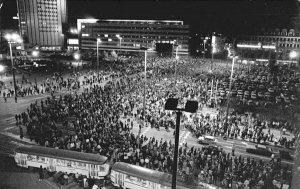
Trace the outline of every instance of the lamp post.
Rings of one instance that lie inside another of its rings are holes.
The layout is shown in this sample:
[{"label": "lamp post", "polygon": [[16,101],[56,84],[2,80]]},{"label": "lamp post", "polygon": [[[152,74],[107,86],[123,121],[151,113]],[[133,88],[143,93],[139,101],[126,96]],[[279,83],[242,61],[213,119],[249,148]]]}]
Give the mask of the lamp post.
[{"label": "lamp post", "polygon": [[291,51],[289,55],[290,57],[292,62],[289,64],[289,69],[290,67],[290,66],[293,62],[293,58],[294,59],[298,56],[298,52],[294,51]]},{"label": "lamp post", "polygon": [[180,119],[180,117],[182,113],[182,111],[187,112],[194,113],[197,111],[198,107],[198,102],[196,101],[187,101],[187,102],[184,109],[180,108],[177,108],[179,99],[169,98],[166,103],[165,106],[165,110],[175,110],[177,115],[176,120],[175,141],[174,158],[172,176],[172,189],[176,189],[177,172],[178,156],[179,137]]},{"label": "lamp post", "polygon": [[177,62],[179,58],[178,55],[178,49],[180,46],[181,45],[177,45],[176,49],[175,60],[176,58],[175,63],[175,83],[177,80]]},{"label": "lamp post", "polygon": [[204,42],[203,51],[203,58],[205,58],[205,45],[207,40],[205,39],[202,41]]},{"label": "lamp post", "polygon": [[97,69],[98,72],[99,64],[99,51],[98,53],[99,49],[99,43],[101,43],[101,39],[99,38],[97,38],[96,46],[97,50],[97,67],[96,65]]},{"label": "lamp post", "polygon": [[143,113],[144,125],[143,125],[144,127],[146,122],[145,121],[146,118],[145,113],[146,101],[145,103],[146,99],[146,90],[147,74],[147,52],[148,48],[144,47],[141,47],[140,49],[145,51],[145,56],[144,71],[144,89],[143,93],[144,91],[143,98]]},{"label": "lamp post", "polygon": [[121,43],[122,37],[119,36],[121,35],[116,35],[116,37],[120,40],[119,44],[119,48],[121,48]]},{"label": "lamp post", "polygon": [[230,96],[232,84],[232,80],[234,69],[235,59],[239,57],[235,56],[233,56],[232,59],[232,65],[230,78],[229,91],[227,98],[226,113],[225,121],[225,125],[227,126],[228,118],[229,104],[230,100]]},{"label": "lamp post", "polygon": [[[17,88],[15,78],[15,72],[14,63],[12,55],[12,48],[11,44],[14,43],[22,43],[22,41],[21,37],[17,34],[6,34],[5,38],[6,38],[9,44],[10,50],[10,55],[12,68],[13,78],[14,86],[15,94],[15,98],[17,98]],[[16,101],[15,101],[16,103],[18,102]]]}]

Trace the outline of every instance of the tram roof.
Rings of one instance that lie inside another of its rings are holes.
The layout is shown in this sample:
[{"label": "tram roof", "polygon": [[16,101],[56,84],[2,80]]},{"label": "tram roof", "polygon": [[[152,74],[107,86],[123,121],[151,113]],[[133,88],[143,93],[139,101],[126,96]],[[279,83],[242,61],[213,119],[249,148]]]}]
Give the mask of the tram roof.
[{"label": "tram roof", "polygon": [[79,152],[67,150],[57,149],[45,147],[37,146],[20,146],[15,149],[15,153],[16,152],[33,155],[43,156],[48,157],[59,158],[72,161],[78,161],[86,163],[101,164],[105,164],[107,160],[107,157],[99,155]]},{"label": "tram roof", "polygon": [[168,175],[165,173],[161,172],[134,165],[129,164],[122,162],[116,162],[112,167],[113,170],[120,172],[122,172],[131,176],[137,177],[146,180],[162,184],[163,183],[165,178]]},{"label": "tram roof", "polygon": [[[165,186],[171,187],[172,179],[172,175],[170,174],[154,170],[138,166],[122,162],[117,162],[113,164],[112,168],[114,171],[121,172],[128,175],[153,182],[161,184]],[[177,184],[176,188],[179,189],[187,189],[189,188],[194,189],[203,188],[202,186],[192,185],[187,185],[182,182],[184,181],[177,180]]]}]

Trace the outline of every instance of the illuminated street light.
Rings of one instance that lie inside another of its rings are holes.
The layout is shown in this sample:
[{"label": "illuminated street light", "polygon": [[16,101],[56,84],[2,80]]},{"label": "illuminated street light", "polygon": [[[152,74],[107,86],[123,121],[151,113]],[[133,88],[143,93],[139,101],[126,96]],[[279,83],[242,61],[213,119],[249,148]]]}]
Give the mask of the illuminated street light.
[{"label": "illuminated street light", "polygon": [[4,69],[4,66],[0,65],[0,71],[1,73]]},{"label": "illuminated street light", "polygon": [[120,42],[119,45],[121,49],[121,44],[122,36],[121,38],[119,34],[117,34],[116,37],[119,38]]},{"label": "illuminated street light", "polygon": [[[22,42],[22,38],[17,34],[13,33],[14,34],[6,34],[5,37],[7,40],[9,44],[10,50],[10,54],[12,69],[13,76],[14,86],[15,94],[15,98],[17,98],[17,91],[15,77],[15,71],[13,59],[12,52],[12,45],[10,44],[15,43],[20,43]],[[17,103],[17,99],[15,102]]]},{"label": "illuminated street light", "polygon": [[77,61],[78,60],[80,59],[80,55],[76,53],[75,55],[74,53],[74,57]]},{"label": "illuminated street light", "polygon": [[298,53],[295,51],[291,51],[289,55],[291,57],[289,58],[293,58],[292,59],[297,57]]},{"label": "illuminated street light", "polygon": [[97,38],[96,46],[97,48],[97,69],[98,71],[99,63],[99,52],[98,54],[99,43],[101,43],[102,42],[100,38]]},{"label": "illuminated street light", "polygon": [[32,52],[32,56],[33,56],[37,57],[39,53],[38,51],[34,51]]}]

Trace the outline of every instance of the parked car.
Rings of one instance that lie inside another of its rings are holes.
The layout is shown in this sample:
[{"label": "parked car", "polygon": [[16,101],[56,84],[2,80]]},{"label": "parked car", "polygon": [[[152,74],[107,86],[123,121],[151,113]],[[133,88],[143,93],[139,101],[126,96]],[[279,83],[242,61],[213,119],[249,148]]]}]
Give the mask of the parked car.
[{"label": "parked car", "polygon": [[284,151],[279,151],[279,154],[282,159],[290,160],[293,161],[294,159],[294,154],[290,153],[292,152]]},{"label": "parked car", "polygon": [[201,136],[198,138],[198,142],[199,144],[212,145],[216,145],[217,141],[217,140],[214,136],[204,135],[205,136]]},{"label": "parked car", "polygon": [[221,152],[223,152],[223,148],[221,146],[217,145],[211,145],[207,146],[203,146],[202,149],[206,150],[207,154],[217,155],[218,154]]},{"label": "parked car", "polygon": [[246,152],[255,154],[264,156],[271,157],[272,153],[273,154],[277,157],[279,157],[279,151],[276,150],[271,148],[264,145],[248,145],[250,144],[246,145]]}]

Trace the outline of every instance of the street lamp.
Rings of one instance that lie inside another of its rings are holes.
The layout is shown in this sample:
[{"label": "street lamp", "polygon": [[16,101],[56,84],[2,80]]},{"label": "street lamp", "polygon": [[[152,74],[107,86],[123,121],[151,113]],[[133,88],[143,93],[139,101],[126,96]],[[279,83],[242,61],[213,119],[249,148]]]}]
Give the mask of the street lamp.
[{"label": "street lamp", "polygon": [[293,59],[297,57],[298,53],[295,51],[291,51],[289,56],[290,56],[291,59]]},{"label": "street lamp", "polygon": [[230,78],[229,91],[229,92],[227,96],[227,100],[226,113],[225,122],[225,126],[227,126],[228,119],[229,103],[230,99],[232,84],[232,80],[234,69],[235,59],[239,57],[237,56],[232,56],[232,65]]},{"label": "street lamp", "polygon": [[115,36],[120,40],[119,47],[120,48],[121,48],[121,44],[122,36],[121,38],[119,34]]},{"label": "street lamp", "polygon": [[101,43],[102,42],[100,38],[97,38],[96,46],[97,50],[97,69],[98,71],[99,63],[99,52],[98,51],[99,47],[99,43]]},{"label": "street lamp", "polygon": [[75,55],[74,53],[74,58],[77,60],[81,59],[80,58],[80,56],[77,52]]},{"label": "street lamp", "polygon": [[0,65],[0,71],[1,73],[4,69],[4,66]]},{"label": "street lamp", "polygon": [[146,118],[145,113],[145,109],[146,103],[145,105],[146,101],[145,103],[146,99],[145,101],[146,97],[146,90],[147,74],[147,52],[148,48],[144,47],[141,47],[140,50],[144,50],[145,52],[145,56],[144,71],[144,88],[143,103],[143,110],[144,124],[145,127],[145,120]]},{"label": "street lamp", "polygon": [[293,58],[294,59],[298,56],[298,52],[295,51],[291,51],[289,55],[292,61],[289,65],[289,68],[293,62]]},{"label": "street lamp", "polygon": [[205,58],[205,46],[207,39],[204,39],[203,42],[204,42],[203,51],[203,58]]},{"label": "street lamp", "polygon": [[175,60],[176,58],[175,65],[175,83],[177,80],[177,62],[179,58],[178,53],[178,48],[182,46],[178,45],[175,45],[178,47],[176,47]]},{"label": "street lamp", "polygon": [[[15,95],[15,99],[17,96],[17,91],[15,77],[15,70],[13,60],[12,53],[12,49],[11,44],[14,43],[22,43],[22,39],[19,35],[14,33],[15,34],[6,34],[5,37],[7,40],[9,44],[10,50],[10,55],[12,68],[13,76],[14,85]],[[16,100],[15,102],[17,102]]]},{"label": "street lamp", "polygon": [[37,57],[39,53],[38,51],[32,51],[32,56]]},{"label": "street lamp", "polygon": [[176,189],[177,172],[178,156],[179,137],[180,119],[180,117],[182,113],[182,111],[187,112],[194,113],[197,111],[198,107],[198,102],[196,101],[187,101],[187,102],[184,109],[180,108],[177,108],[179,99],[169,98],[166,103],[165,106],[165,110],[172,110],[176,111],[177,116],[176,118],[175,143],[173,168],[172,179],[172,189]]}]

